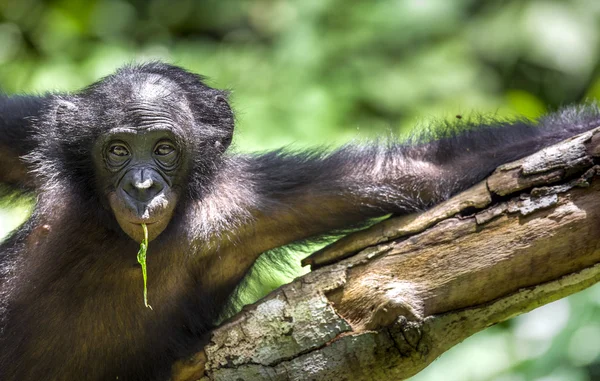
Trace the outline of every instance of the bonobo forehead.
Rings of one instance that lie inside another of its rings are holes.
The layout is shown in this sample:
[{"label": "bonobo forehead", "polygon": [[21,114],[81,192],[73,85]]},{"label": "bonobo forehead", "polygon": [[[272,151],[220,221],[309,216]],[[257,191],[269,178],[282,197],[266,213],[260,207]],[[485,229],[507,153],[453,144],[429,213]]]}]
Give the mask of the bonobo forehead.
[{"label": "bonobo forehead", "polygon": [[121,101],[121,107],[125,120],[122,121],[129,127],[142,130],[150,128],[160,128],[181,129],[193,123],[193,117],[186,98],[182,89],[174,82],[160,75],[152,74],[140,73],[130,85],[129,92]]},{"label": "bonobo forehead", "polygon": [[139,131],[154,130],[169,130],[179,135],[184,135],[185,127],[193,123],[191,114],[186,113],[186,109],[178,104],[172,104],[168,101],[156,99],[151,101],[132,101],[124,105],[123,114],[123,120],[117,128],[123,128],[134,129]]}]

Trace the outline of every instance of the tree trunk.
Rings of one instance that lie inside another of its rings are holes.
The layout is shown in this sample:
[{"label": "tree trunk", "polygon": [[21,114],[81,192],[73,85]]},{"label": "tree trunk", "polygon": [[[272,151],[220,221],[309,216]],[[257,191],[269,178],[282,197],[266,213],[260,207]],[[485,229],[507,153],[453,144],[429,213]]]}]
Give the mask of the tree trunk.
[{"label": "tree trunk", "polygon": [[588,287],[600,280],[600,165],[600,128],[543,150],[527,158],[500,167],[483,182],[422,214],[391,218],[366,230],[352,234],[307,258],[314,271],[277,290],[244,310],[212,333],[211,341],[202,352],[174,366],[173,381],[207,380],[402,380],[414,375],[451,347],[477,332],[497,323]]}]

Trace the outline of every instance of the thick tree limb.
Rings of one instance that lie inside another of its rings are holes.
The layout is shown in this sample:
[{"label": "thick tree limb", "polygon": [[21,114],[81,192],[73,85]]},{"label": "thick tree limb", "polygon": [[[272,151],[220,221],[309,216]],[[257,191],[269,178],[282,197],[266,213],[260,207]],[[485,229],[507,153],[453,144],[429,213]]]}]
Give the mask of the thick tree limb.
[{"label": "thick tree limb", "polygon": [[492,325],[600,282],[600,165],[600,128],[539,152],[525,159],[502,166],[482,183],[425,213],[389,219],[364,231],[353,234],[316,253],[305,261],[316,270],[271,294],[256,304],[247,307],[233,319],[214,331],[209,345],[192,359],[175,365],[173,380],[401,380],[416,374],[446,350],[473,334]]}]

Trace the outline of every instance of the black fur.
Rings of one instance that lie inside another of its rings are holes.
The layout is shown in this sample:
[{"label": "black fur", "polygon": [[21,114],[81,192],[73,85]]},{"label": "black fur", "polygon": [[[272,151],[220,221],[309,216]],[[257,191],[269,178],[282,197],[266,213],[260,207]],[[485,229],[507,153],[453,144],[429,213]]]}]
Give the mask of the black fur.
[{"label": "black fur", "polygon": [[[459,123],[428,135],[440,138],[415,137],[408,143],[389,142],[346,146],[334,151],[320,150],[293,152],[283,150],[250,156],[226,152],[233,130],[233,115],[226,101],[227,94],[204,85],[200,77],[165,63],[126,67],[78,93],[19,98],[0,98],[0,148],[13,148],[0,156],[0,180],[12,187],[35,189],[39,196],[35,210],[29,221],[0,246],[0,380],[167,380],[172,361],[195,350],[200,337],[211,329],[232,293],[260,253],[294,242],[313,238],[388,213],[407,213],[423,210],[480,181],[498,166],[600,124],[600,113],[596,105],[568,108],[534,122],[525,121],[472,123],[460,118]],[[174,215],[165,231],[149,244],[148,256],[148,293],[153,310],[144,308],[141,296],[141,273],[134,257],[139,245],[121,231],[104,198],[105,184],[94,165],[94,146],[110,127],[122,125],[144,125],[157,111],[131,107],[150,84],[175,112],[170,114],[181,134],[187,160],[178,180],[183,189]],[[26,170],[16,173],[3,162],[16,161]]]},{"label": "black fur", "polygon": [[17,96],[9,97],[1,93],[0,95],[0,197],[13,193],[19,194],[33,188],[33,179],[27,175],[27,169],[17,157],[28,153],[36,146],[32,138],[31,119],[38,116],[46,98],[33,96]]}]

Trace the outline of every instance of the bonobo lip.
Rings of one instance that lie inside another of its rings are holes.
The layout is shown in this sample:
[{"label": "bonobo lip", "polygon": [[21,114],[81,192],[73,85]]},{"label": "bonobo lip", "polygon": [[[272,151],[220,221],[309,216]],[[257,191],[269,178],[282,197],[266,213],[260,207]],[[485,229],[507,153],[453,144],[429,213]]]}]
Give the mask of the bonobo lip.
[{"label": "bonobo lip", "polygon": [[130,224],[136,225],[140,225],[144,224],[148,226],[155,224],[157,222],[135,222],[129,221]]},{"label": "bonobo lip", "polygon": [[155,219],[151,220],[137,219],[130,219],[128,222],[132,224],[139,225],[143,224],[150,225],[154,224],[160,221],[160,219],[156,220]]}]

